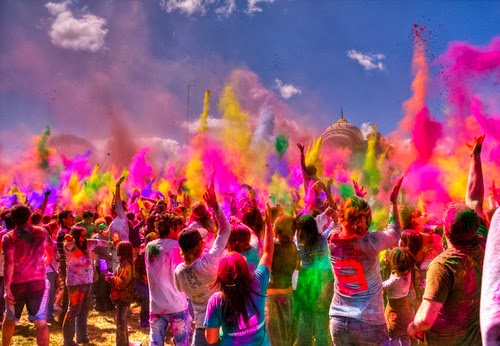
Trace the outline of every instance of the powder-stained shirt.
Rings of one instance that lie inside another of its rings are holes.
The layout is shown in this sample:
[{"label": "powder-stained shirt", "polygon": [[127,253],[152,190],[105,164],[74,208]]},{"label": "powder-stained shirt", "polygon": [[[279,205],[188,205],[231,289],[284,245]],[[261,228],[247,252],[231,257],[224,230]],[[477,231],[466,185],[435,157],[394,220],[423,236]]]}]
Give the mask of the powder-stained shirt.
[{"label": "powder-stained shirt", "polygon": [[135,290],[134,287],[134,272],[132,262],[128,261],[124,261],[118,266],[116,274],[112,277],[112,298],[116,304],[117,303],[126,304],[131,302],[133,298]]},{"label": "powder-stained shirt", "polygon": [[186,310],[188,306],[186,294],[179,291],[175,285],[175,269],[183,260],[180,254],[180,248],[177,240],[165,238],[161,238],[152,241],[147,244],[145,252],[145,260],[148,279],[150,298],[150,313],[159,315],[176,313]]},{"label": "powder-stained shirt", "polygon": [[[97,239],[87,239],[87,252],[83,253],[77,250],[76,246],[70,250],[66,245],[64,246],[66,261],[67,272],[66,277],[66,285],[69,286],[89,284],[93,283],[94,270],[90,253],[96,246],[109,247],[110,243],[109,241]],[[66,240],[64,244],[68,244]]]},{"label": "powder-stained shirt", "polygon": [[405,297],[407,297],[410,289],[411,283],[411,272],[409,271],[405,275],[399,276],[395,273],[391,273],[389,279],[383,282],[383,287],[387,295],[387,299],[399,299]]},{"label": "powder-stained shirt", "polygon": [[237,345],[244,346],[262,345],[266,346],[270,344],[265,324],[265,308],[266,294],[270,275],[269,270],[266,266],[258,265],[251,283],[251,296],[258,311],[254,310],[253,305],[249,302],[247,306],[249,325],[247,326],[242,318],[240,318],[238,325],[228,326],[223,315],[222,300],[222,292],[215,293],[209,300],[207,308],[207,312],[204,325],[209,328],[218,328],[222,327],[222,337],[221,346]]},{"label": "powder-stained shirt", "polygon": [[184,263],[178,265],[175,272],[175,280],[177,288],[181,291],[185,292],[190,299],[194,310],[194,319],[196,328],[203,328],[207,305],[208,300],[217,289],[210,289],[211,284],[216,280],[219,261],[222,256],[230,235],[230,225],[221,208],[214,212],[214,213],[220,226],[220,230],[216,239],[207,254],[203,255],[188,265]]},{"label": "powder-stained shirt", "polygon": [[481,338],[479,322],[479,311],[484,250],[477,241],[474,246],[455,248],[451,247],[434,259],[429,266],[426,278],[426,286],[423,298],[444,304],[434,324],[426,334],[430,345],[481,345]]},{"label": "powder-stained shirt", "polygon": [[386,231],[368,233],[363,236],[359,236],[346,239],[339,238],[340,230],[333,230],[329,236],[330,256],[335,275],[334,294],[329,313],[331,317],[349,317],[373,325],[381,325],[385,324],[382,290],[382,282],[378,255],[380,251],[396,245],[400,237],[400,226],[398,222],[391,222]]},{"label": "powder-stained shirt", "polygon": [[48,232],[44,228],[28,225],[24,225],[23,229],[17,228],[7,233],[3,236],[2,246],[4,254],[14,250],[14,267],[12,280],[11,284],[17,284],[42,280],[46,280],[46,275],[44,259],[45,255],[45,247],[52,247],[52,241]]}]

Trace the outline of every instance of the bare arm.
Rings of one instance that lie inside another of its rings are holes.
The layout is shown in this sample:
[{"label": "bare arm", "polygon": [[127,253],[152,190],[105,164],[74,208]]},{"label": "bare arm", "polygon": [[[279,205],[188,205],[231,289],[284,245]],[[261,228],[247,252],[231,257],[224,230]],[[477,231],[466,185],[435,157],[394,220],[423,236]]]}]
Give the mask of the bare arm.
[{"label": "bare arm", "polygon": [[218,330],[221,328],[206,328],[205,331],[205,337],[208,344],[216,344],[219,340],[220,331]]},{"label": "bare arm", "polygon": [[443,304],[438,302],[429,300],[424,298],[415,316],[414,321],[409,324],[407,330],[408,336],[414,337],[417,333],[426,331],[430,329],[434,324],[441,309]]},{"label": "bare arm", "polygon": [[48,189],[44,192],[44,197],[40,210],[40,214],[43,216],[45,213],[48,202],[49,194],[50,196],[51,191],[52,190]]},{"label": "bare arm", "polygon": [[11,304],[15,303],[11,290],[12,279],[14,270],[14,249],[10,249],[4,252],[4,297],[6,302]]},{"label": "bare arm", "polygon": [[271,272],[274,250],[274,232],[273,228],[271,224],[271,207],[267,203],[264,218],[266,224],[264,237],[263,254],[260,260],[259,265],[263,265],[267,267]]},{"label": "bare arm", "polygon": [[480,154],[481,154],[482,145],[485,135],[475,138],[473,146],[469,145],[472,151],[471,155],[472,159],[470,168],[469,172],[467,188],[466,195],[466,203],[470,208],[474,209],[478,216],[484,220],[485,216],[483,210],[484,190],[484,186],[482,170],[482,166]]}]

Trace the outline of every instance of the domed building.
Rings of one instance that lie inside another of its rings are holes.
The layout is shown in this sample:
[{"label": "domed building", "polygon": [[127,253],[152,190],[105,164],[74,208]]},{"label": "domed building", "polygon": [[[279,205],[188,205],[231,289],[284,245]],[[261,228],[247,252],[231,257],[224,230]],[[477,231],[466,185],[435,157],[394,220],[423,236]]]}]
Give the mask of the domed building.
[{"label": "domed building", "polygon": [[359,128],[347,121],[344,117],[343,110],[341,110],[340,119],[335,123],[328,127],[321,136],[322,138],[322,146],[327,147],[331,146],[339,148],[349,148],[354,153],[365,151],[367,141],[363,137],[363,135]]}]

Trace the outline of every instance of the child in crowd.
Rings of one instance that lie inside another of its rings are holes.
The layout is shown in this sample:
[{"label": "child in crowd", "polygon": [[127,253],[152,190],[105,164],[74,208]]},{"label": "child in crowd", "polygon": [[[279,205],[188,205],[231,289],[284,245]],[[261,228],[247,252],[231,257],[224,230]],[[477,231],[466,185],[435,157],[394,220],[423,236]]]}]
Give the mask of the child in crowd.
[{"label": "child in crowd", "polygon": [[413,314],[409,303],[408,296],[411,284],[411,270],[415,265],[415,261],[413,256],[407,249],[398,247],[392,250],[389,255],[389,262],[392,269],[391,275],[389,279],[383,282],[383,288],[388,300],[385,311],[385,317],[390,339],[391,345],[400,345],[402,346],[411,345],[411,340],[406,332],[408,324],[413,320]]},{"label": "child in crowd", "polygon": [[114,275],[109,275],[108,280],[111,284],[111,299],[116,307],[116,321],[117,325],[116,336],[116,346],[129,346],[127,324],[127,314],[132,300],[134,296],[134,279],[133,256],[133,245],[127,241],[120,241],[117,247],[117,255],[119,259],[119,265]]}]

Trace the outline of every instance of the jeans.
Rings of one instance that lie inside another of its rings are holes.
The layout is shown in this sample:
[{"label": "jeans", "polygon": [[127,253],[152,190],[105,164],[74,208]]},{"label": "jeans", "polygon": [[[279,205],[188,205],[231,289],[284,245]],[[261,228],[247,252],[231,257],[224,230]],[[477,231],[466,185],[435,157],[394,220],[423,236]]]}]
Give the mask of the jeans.
[{"label": "jeans", "polygon": [[47,320],[50,321],[54,319],[54,305],[56,289],[57,272],[47,272],[46,276],[50,286],[48,293],[47,312]]},{"label": "jeans", "polygon": [[160,315],[151,313],[150,318],[150,346],[157,346],[164,345],[164,342],[168,326],[171,325],[172,332],[174,336],[173,341],[176,346],[178,345],[189,346],[189,338],[191,334],[191,318],[188,309],[184,311],[170,314],[164,314]]},{"label": "jeans", "polygon": [[331,345],[331,341],[328,329],[329,320],[328,311],[324,310],[314,311],[305,310],[300,312],[298,328],[297,346],[303,346],[313,345],[313,337],[315,341],[314,345],[318,346]]},{"label": "jeans", "polygon": [[67,285],[69,301],[68,310],[65,316],[63,326],[64,346],[74,345],[73,339],[75,332],[75,325],[76,329],[77,342],[82,343],[88,340],[87,331],[87,323],[92,290],[91,288],[92,284],[68,286]]},{"label": "jeans", "polygon": [[128,332],[127,323],[127,315],[130,305],[130,304],[120,303],[116,305],[116,322],[117,326],[116,333],[116,346],[128,346],[129,344]]},{"label": "jeans", "polygon": [[290,346],[294,343],[293,337],[296,333],[292,332],[293,324],[292,301],[292,293],[286,294],[268,295],[267,300],[268,323],[267,325],[270,342],[273,346],[277,345]]},{"label": "jeans", "polygon": [[136,282],[136,295],[140,304],[140,321],[143,322],[148,322],[149,320],[149,289],[147,285],[141,282]]},{"label": "jeans", "polygon": [[386,326],[385,324],[381,325],[372,325],[355,319],[344,317],[332,317],[330,320],[330,330],[334,346],[339,345],[343,346],[346,345],[372,346],[389,345],[389,341]]}]

